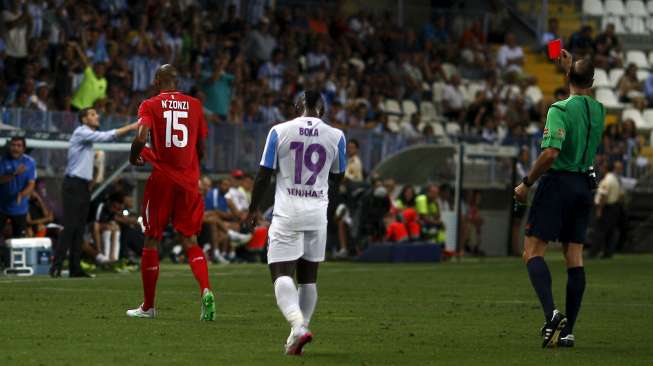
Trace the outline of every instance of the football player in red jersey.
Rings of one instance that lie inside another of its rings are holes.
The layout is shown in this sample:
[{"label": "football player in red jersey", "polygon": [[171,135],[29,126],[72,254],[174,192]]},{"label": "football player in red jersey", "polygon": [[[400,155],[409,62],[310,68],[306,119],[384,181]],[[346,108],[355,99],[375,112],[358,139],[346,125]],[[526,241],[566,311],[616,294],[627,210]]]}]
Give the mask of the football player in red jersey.
[{"label": "football player in red jersey", "polygon": [[[202,106],[199,100],[176,91],[177,71],[172,65],[164,64],[157,70],[154,81],[155,86],[160,94],[142,102],[139,108],[139,130],[131,146],[130,162],[135,165],[142,165],[147,161],[152,165],[153,170],[146,183],[143,203],[143,211],[146,241],[141,260],[141,272],[144,291],[144,301],[138,308],[126,311],[129,317],[153,318],[157,315],[154,306],[155,291],[159,270],[158,244],[167,225],[171,221],[174,228],[183,237],[182,242],[192,271],[200,286],[201,298],[201,320],[215,320],[215,299],[209,284],[207,263],[203,251],[197,244],[197,235],[201,229],[204,207],[204,200],[199,190],[198,183],[200,175],[199,165],[204,153],[205,140],[208,132]],[[145,147],[149,136],[151,146]]]}]

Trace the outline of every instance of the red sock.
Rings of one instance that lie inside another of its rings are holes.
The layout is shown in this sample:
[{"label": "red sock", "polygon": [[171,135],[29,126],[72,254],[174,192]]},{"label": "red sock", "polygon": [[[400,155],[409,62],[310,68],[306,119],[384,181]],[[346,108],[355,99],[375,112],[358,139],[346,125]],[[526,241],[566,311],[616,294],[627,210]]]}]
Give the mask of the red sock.
[{"label": "red sock", "polygon": [[192,245],[186,252],[189,264],[194,275],[196,279],[200,286],[200,292],[203,293],[204,289],[208,289],[210,288],[208,276],[208,269],[206,260],[203,252],[201,248],[196,245]]},{"label": "red sock", "polygon": [[142,306],[143,310],[147,310],[154,306],[155,293],[159,272],[159,263],[158,250],[155,248],[144,248],[142,253],[141,262],[141,271],[144,293],[144,301]]}]

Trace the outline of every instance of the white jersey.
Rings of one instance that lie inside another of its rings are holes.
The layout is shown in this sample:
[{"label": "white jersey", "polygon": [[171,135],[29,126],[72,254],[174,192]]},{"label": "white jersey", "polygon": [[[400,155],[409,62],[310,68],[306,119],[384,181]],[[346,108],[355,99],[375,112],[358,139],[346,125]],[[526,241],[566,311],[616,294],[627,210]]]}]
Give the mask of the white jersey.
[{"label": "white jersey", "polygon": [[293,120],[274,126],[269,132],[260,166],[276,170],[276,186],[273,222],[288,230],[305,231],[323,229],[327,223],[328,189],[328,177],[330,172],[338,174],[344,173],[346,168],[346,144],[343,132],[328,125],[319,118],[307,117],[299,117]]}]

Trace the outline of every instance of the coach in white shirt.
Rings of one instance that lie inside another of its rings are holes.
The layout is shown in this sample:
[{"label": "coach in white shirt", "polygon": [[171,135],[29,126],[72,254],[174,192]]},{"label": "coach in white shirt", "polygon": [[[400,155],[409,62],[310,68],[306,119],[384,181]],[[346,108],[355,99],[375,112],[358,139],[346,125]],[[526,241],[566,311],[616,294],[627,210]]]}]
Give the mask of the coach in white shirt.
[{"label": "coach in white shirt", "polygon": [[521,74],[522,72],[522,67],[524,63],[524,53],[522,48],[517,45],[517,41],[515,35],[511,33],[507,33],[505,37],[505,44],[500,47],[497,54],[497,63],[503,72],[515,71]]}]

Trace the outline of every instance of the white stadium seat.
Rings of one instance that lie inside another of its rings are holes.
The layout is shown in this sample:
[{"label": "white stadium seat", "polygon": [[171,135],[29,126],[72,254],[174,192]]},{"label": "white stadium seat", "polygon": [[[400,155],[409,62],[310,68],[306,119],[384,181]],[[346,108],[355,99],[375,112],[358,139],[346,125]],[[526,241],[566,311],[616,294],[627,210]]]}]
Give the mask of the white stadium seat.
[{"label": "white stadium seat", "polygon": [[647,14],[646,6],[645,5],[643,1],[639,0],[629,0],[627,1],[626,2],[626,12],[631,15],[636,16],[643,16]]},{"label": "white stadium seat", "polygon": [[649,78],[650,72],[646,70],[645,70],[638,70],[637,73],[637,79],[640,81],[644,81]]},{"label": "white stadium seat", "polygon": [[[653,16],[649,16],[646,20],[646,27],[649,32],[653,32]],[[650,57],[649,59],[649,63],[651,63],[650,61]]]},{"label": "white stadium seat", "polygon": [[622,121],[623,121],[627,119],[632,119],[638,129],[645,129],[647,125],[647,124],[639,110],[634,108],[627,108],[622,111],[622,117],[621,115]]},{"label": "white stadium seat", "polygon": [[415,114],[418,110],[416,105],[414,101],[409,99],[406,99],[402,101],[402,110],[404,115],[410,115]]},{"label": "white stadium seat", "polygon": [[612,89],[608,88],[598,88],[596,91],[596,100],[600,102],[607,108],[622,108],[622,106]]},{"label": "white stadium seat", "polygon": [[594,82],[593,86],[596,87],[613,87],[608,77],[608,76],[607,72],[603,69],[597,68],[596,70],[595,68],[594,78]]},{"label": "white stadium seat", "polygon": [[652,65],[653,65],[653,51],[650,51],[649,54],[648,61],[649,59],[649,64]]},{"label": "white stadium seat", "polygon": [[387,126],[390,131],[396,133],[398,133],[400,129],[398,117],[394,116],[388,116],[388,124]]},{"label": "white stadium seat", "polygon": [[460,125],[456,122],[447,122],[446,125],[446,131],[448,135],[459,135],[461,131],[461,129]]},{"label": "white stadium seat", "polygon": [[645,123],[646,128],[653,128],[653,109],[645,109],[643,112],[642,116]]},{"label": "white stadium seat", "polygon": [[613,88],[615,88],[620,80],[624,73],[624,69],[622,68],[614,68],[610,70],[609,74],[610,82]]},{"label": "white stadium seat", "polygon": [[437,117],[437,112],[433,103],[429,101],[422,101],[420,104],[421,119],[425,122],[429,122],[434,121]]},{"label": "white stadium seat", "polygon": [[626,14],[626,10],[625,10],[623,2],[620,0],[606,0],[604,4],[604,9],[603,9],[606,14],[621,16],[625,16]]},{"label": "white stadium seat", "polygon": [[603,5],[601,1],[599,0],[583,0],[582,11],[585,15],[599,16],[603,15]]},{"label": "white stadium seat", "polygon": [[389,114],[392,115],[401,115],[401,108],[399,104],[396,100],[392,99],[388,99],[385,101],[384,108],[384,112]]},{"label": "white stadium seat", "polygon": [[444,73],[447,78],[448,79],[455,74],[459,74],[458,71],[458,70],[455,65],[448,63],[443,63],[441,66]]},{"label": "white stadium seat", "polygon": [[434,135],[439,137],[447,135],[446,134],[446,132],[442,124],[443,123],[435,122],[433,123],[431,123],[431,125],[434,131]]},{"label": "white stadium seat", "polygon": [[636,34],[640,35],[649,33],[644,18],[635,16],[631,16],[626,18],[626,20],[624,24],[628,30],[630,34]]},{"label": "white stadium seat", "polygon": [[626,64],[632,63],[634,64],[639,68],[649,69],[649,64],[647,60],[646,54],[643,51],[639,50],[632,50],[626,52]]},{"label": "white stadium seat", "polygon": [[542,99],[543,98],[543,94],[539,87],[536,85],[531,85],[526,89],[524,94],[527,97],[535,104],[539,103]]},{"label": "white stadium seat", "polygon": [[621,17],[617,16],[604,16],[602,19],[601,27],[602,31],[606,29],[608,24],[612,23],[615,27],[615,32],[619,34],[623,34],[626,33],[626,30],[623,23],[622,22]]},{"label": "white stadium seat", "polygon": [[470,82],[467,86],[465,96],[466,102],[471,103],[475,98],[475,96],[478,91],[482,91],[485,89],[483,83],[475,82]]},{"label": "white stadium seat", "polygon": [[444,89],[446,85],[444,82],[434,82],[432,86],[432,91],[433,101],[438,104],[442,102],[443,92]]},{"label": "white stadium seat", "polygon": [[647,7],[648,13],[653,15],[653,0],[649,0],[647,3]]}]

